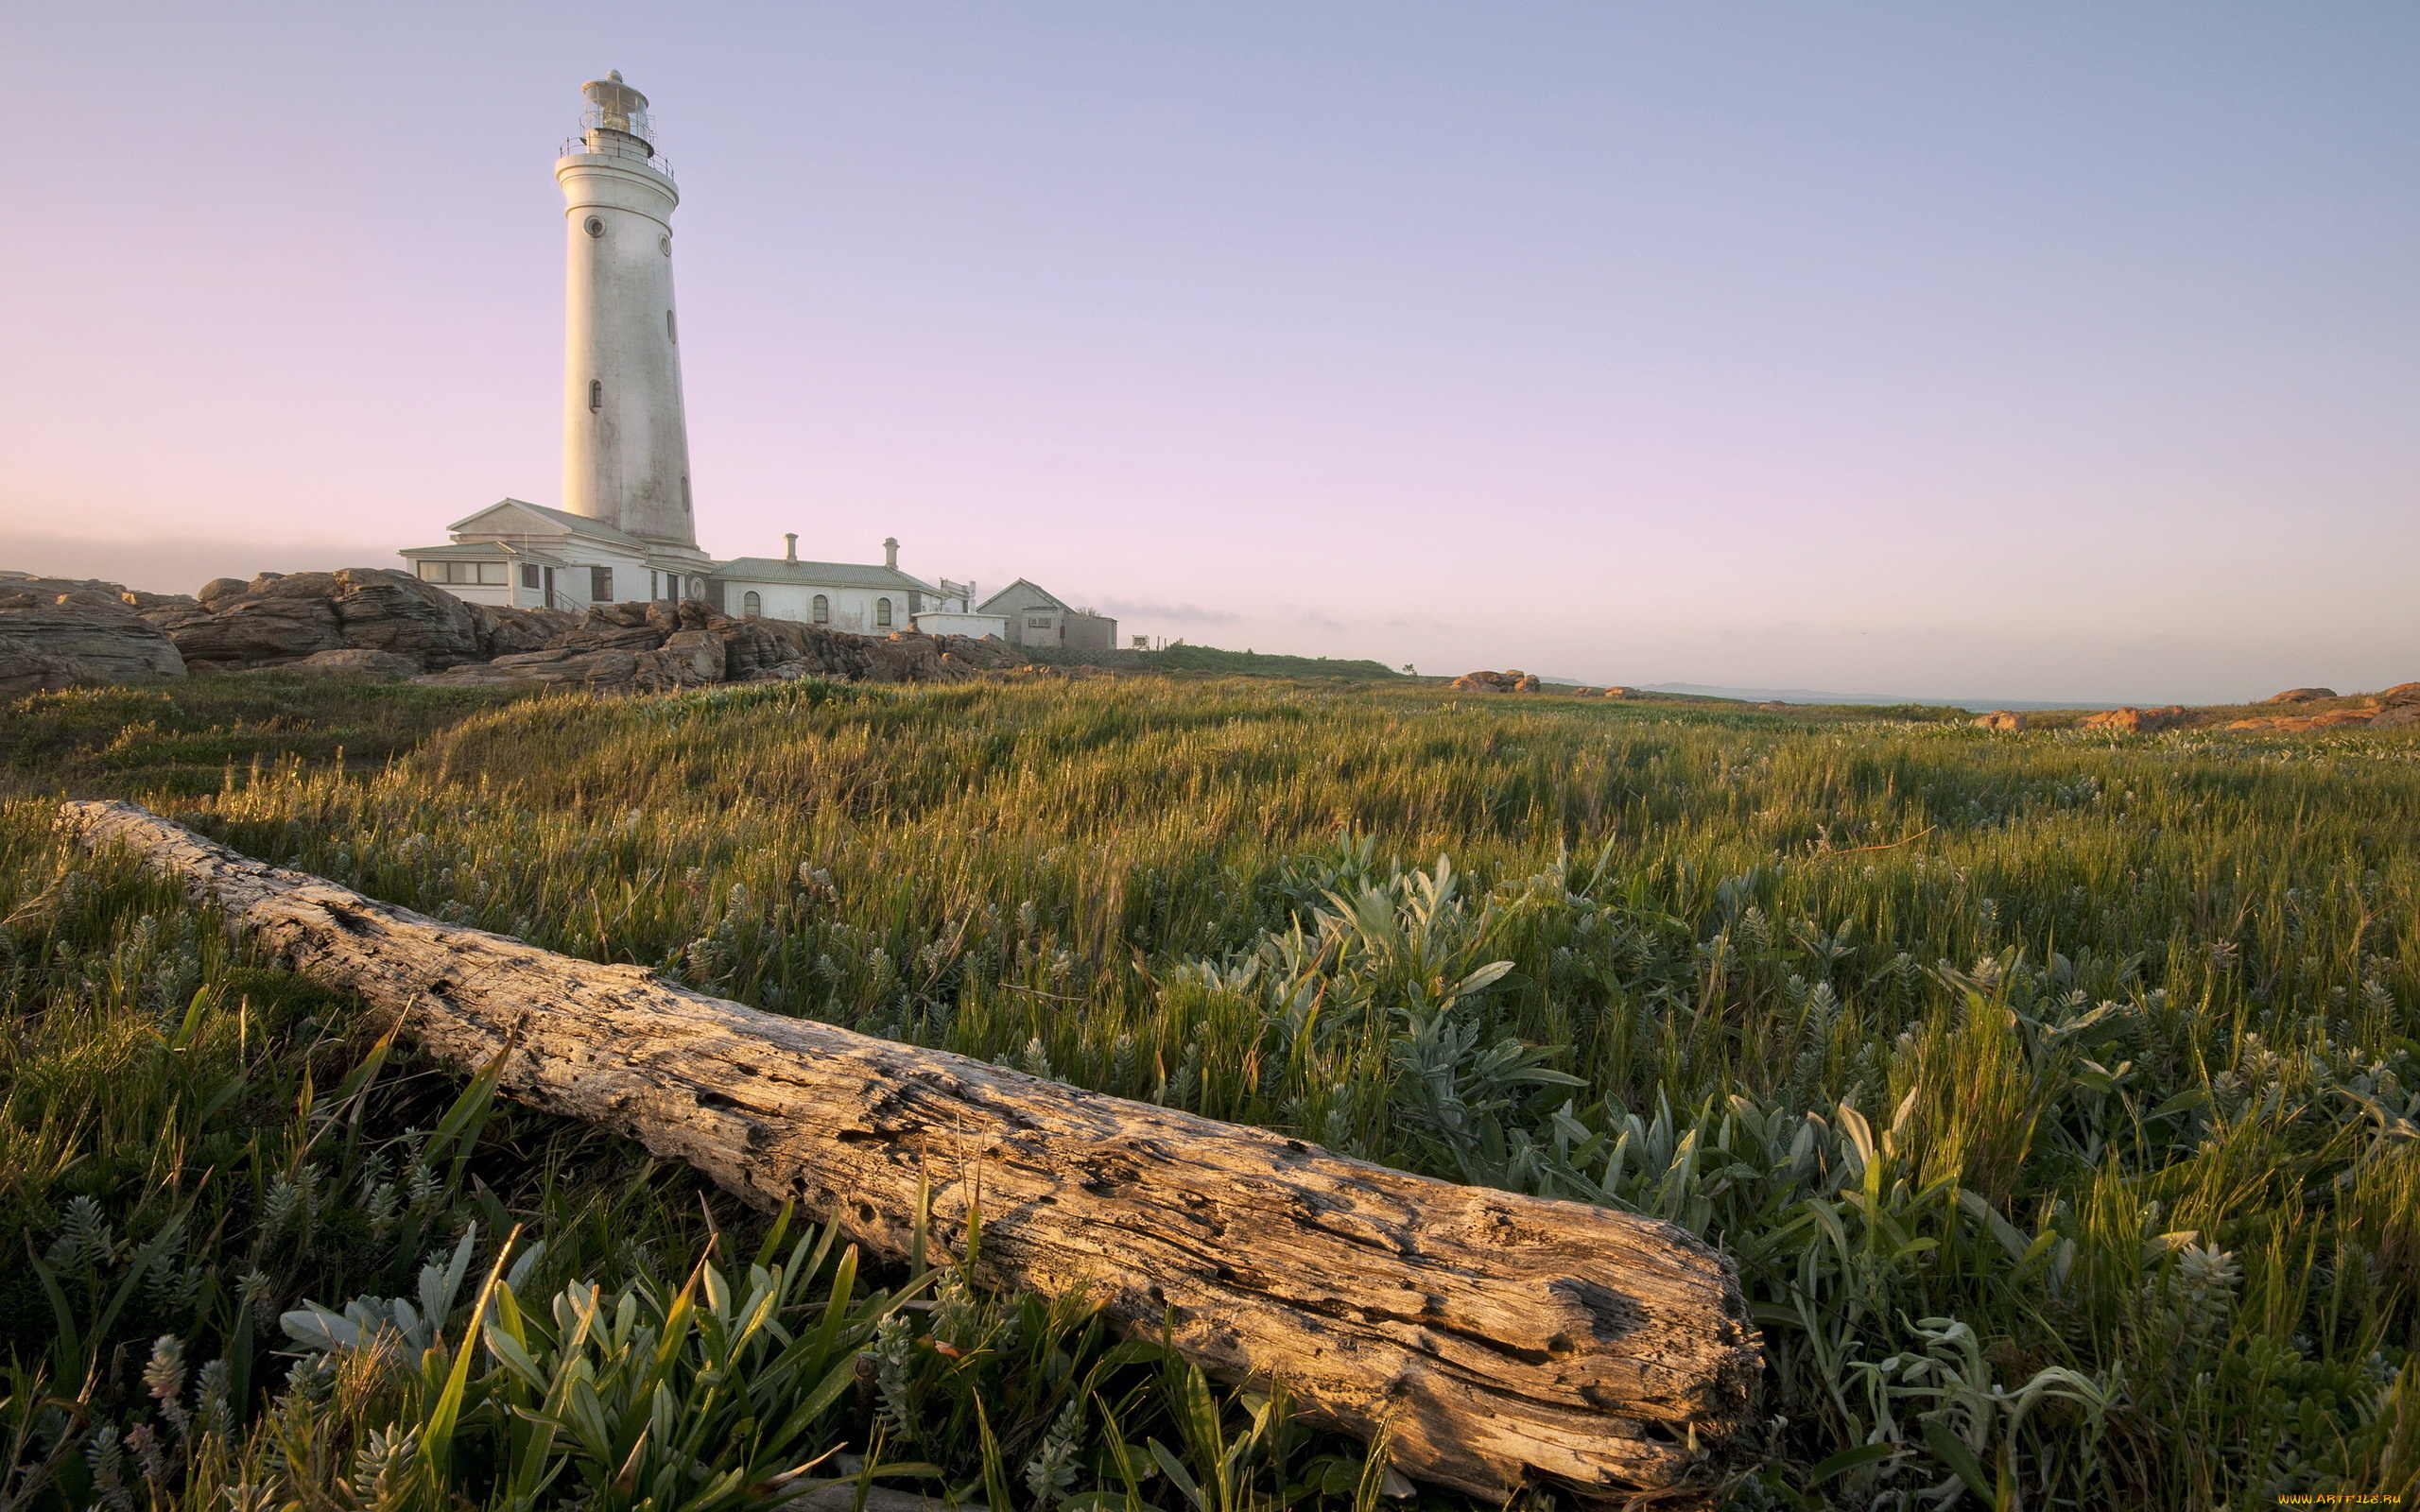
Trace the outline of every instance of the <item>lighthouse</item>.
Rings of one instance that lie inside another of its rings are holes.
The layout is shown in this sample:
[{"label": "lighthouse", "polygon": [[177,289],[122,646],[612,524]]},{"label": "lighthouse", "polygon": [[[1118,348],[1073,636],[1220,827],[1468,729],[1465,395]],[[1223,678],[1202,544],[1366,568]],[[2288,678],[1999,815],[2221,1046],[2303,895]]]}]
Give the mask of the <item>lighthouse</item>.
[{"label": "lighthouse", "polygon": [[564,197],[567,253],[562,510],[603,523],[703,572],[707,559],[698,547],[681,375],[678,318],[673,290],[671,216],[680,198],[668,166],[658,155],[647,97],[614,73],[584,85],[583,134],[568,143],[555,168]]},{"label": "lighthouse", "polygon": [[697,602],[737,617],[786,618],[867,634],[912,628],[921,614],[965,613],[974,585],[924,581],[899,568],[897,540],[886,540],[884,566],[799,560],[794,534],[783,558],[711,559],[698,543],[680,359],[680,325],[673,293],[671,217],[680,198],[669,165],[662,159],[648,99],[614,72],[585,85],[582,133],[564,143],[554,168],[564,198],[567,254],[562,503],[558,508],[508,497],[451,524],[448,543],[401,550],[415,576],[468,602],[499,607],[573,610],[638,600]]}]

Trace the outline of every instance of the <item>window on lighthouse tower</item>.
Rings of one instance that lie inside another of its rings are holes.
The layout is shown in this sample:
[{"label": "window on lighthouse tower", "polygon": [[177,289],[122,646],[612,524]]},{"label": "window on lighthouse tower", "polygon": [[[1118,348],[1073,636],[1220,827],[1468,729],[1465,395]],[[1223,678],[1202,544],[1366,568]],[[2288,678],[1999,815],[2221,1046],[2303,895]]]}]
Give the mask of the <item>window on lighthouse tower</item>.
[{"label": "window on lighthouse tower", "polygon": [[601,380],[592,380],[589,387],[588,406],[592,412],[601,412],[602,387]]}]

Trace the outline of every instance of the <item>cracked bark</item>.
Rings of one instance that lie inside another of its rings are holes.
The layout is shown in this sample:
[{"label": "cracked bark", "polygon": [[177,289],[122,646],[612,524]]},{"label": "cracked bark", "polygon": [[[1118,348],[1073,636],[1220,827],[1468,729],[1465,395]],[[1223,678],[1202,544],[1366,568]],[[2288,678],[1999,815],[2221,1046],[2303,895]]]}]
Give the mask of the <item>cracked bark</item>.
[{"label": "cracked bark", "polygon": [[253,861],[130,803],[75,802],[61,812],[88,848],[124,845],[302,974],[349,993],[438,1059],[467,1072],[506,1052],[503,1090],[530,1106],[614,1128],[766,1208],[790,1199],[878,1256],[906,1255],[920,1176],[930,1178],[934,1237],[956,1252],[979,1194],[985,1280],[1055,1296],[1084,1289],[1123,1327],[1158,1335],[1224,1380],[1282,1378],[1315,1416],[1367,1439],[1391,1423],[1395,1464],[1406,1472],[1487,1497],[1539,1484],[1596,1496],[1705,1484],[1752,1422],[1761,1349],[1728,1260],[1678,1228],[1604,1209],[1452,1185],[1338,1156],[1295,1139],[1064,1086],[965,1057],[768,1014],[662,982],[642,967],[596,965],[385,904],[318,878]]}]

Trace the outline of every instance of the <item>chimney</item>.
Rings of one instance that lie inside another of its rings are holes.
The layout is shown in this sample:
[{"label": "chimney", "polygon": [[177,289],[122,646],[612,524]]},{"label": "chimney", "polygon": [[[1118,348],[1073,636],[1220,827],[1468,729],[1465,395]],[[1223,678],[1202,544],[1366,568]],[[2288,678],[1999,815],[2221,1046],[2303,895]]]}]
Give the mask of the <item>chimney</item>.
[{"label": "chimney", "polygon": [[786,542],[785,561],[793,563],[798,560],[796,549],[796,543],[798,537],[796,533],[786,533],[784,538]]},{"label": "chimney", "polygon": [[887,538],[884,542],[887,568],[896,570],[898,566],[899,542],[896,538]]}]

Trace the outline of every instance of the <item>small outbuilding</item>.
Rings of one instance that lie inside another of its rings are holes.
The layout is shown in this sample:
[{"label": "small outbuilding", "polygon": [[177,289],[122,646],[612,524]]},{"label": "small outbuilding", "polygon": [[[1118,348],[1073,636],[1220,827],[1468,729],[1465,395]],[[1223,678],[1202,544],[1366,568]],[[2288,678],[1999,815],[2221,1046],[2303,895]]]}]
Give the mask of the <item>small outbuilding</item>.
[{"label": "small outbuilding", "polygon": [[1007,627],[1006,640],[1016,645],[1106,650],[1116,646],[1117,622],[1113,618],[1072,607],[1029,580],[1020,578],[980,604],[977,613],[1001,616]]}]

